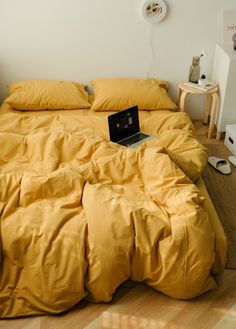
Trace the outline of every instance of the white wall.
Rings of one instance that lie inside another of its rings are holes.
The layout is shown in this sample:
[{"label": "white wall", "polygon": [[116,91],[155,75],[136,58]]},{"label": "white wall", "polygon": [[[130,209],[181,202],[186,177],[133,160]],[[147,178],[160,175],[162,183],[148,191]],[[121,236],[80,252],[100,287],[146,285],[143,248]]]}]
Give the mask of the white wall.
[{"label": "white wall", "polygon": [[[170,94],[175,98],[178,82],[187,79],[192,56],[197,55],[204,49],[208,52],[208,57],[202,58],[201,63],[202,73],[206,73],[210,77],[214,54],[215,44],[221,41],[221,12],[223,8],[236,8],[236,0],[165,0],[168,7],[168,14],[165,20],[158,24],[152,26],[141,17],[141,9],[145,0],[36,0],[0,0],[0,94],[2,98],[7,94],[6,84],[12,81],[28,79],[60,79],[78,81],[88,83],[92,79],[107,77],[127,77],[146,78],[148,74],[159,79],[167,79],[171,84]],[[192,117],[199,117],[202,112],[203,100],[192,97],[187,101],[187,109]]]}]

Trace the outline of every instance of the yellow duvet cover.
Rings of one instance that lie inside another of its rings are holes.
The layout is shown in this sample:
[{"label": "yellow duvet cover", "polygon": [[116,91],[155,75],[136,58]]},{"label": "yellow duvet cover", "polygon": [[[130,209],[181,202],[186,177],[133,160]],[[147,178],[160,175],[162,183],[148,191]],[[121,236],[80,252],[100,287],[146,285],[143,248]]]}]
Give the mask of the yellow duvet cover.
[{"label": "yellow duvet cover", "polygon": [[8,108],[4,103],[0,117],[0,203],[1,225],[0,294],[0,314],[1,318],[63,312],[85,298],[92,301],[110,301],[118,286],[128,279],[145,283],[157,290],[174,298],[189,299],[218,286],[214,278],[224,269],[226,245],[225,236],[217,217],[212,218],[206,199],[195,184],[205,166],[207,157],[205,148],[197,141],[191,121],[185,113],[166,111],[140,111],[141,131],[154,134],[158,137],[135,149],[120,146],[108,141],[107,113],[94,114],[89,111],[53,111],[45,113],[18,112]]}]

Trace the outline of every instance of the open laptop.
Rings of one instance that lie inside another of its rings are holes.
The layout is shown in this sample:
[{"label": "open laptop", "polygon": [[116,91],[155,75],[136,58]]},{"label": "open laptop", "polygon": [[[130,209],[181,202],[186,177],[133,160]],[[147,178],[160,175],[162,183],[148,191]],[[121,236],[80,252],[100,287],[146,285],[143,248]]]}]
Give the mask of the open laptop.
[{"label": "open laptop", "polygon": [[109,128],[110,140],[124,146],[131,147],[136,147],[143,143],[143,142],[153,138],[154,136],[149,135],[141,133],[139,123],[138,109],[137,105],[127,109],[108,116],[108,122]]}]

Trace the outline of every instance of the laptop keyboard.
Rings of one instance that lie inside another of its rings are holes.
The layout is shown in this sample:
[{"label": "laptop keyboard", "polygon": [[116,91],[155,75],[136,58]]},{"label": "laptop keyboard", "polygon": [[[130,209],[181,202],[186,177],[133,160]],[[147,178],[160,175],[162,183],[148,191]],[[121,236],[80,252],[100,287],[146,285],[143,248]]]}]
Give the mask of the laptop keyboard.
[{"label": "laptop keyboard", "polygon": [[149,136],[147,135],[142,133],[138,133],[140,134],[135,135],[124,140],[119,142],[119,144],[124,145],[124,146],[131,145],[142,140],[147,137]]}]

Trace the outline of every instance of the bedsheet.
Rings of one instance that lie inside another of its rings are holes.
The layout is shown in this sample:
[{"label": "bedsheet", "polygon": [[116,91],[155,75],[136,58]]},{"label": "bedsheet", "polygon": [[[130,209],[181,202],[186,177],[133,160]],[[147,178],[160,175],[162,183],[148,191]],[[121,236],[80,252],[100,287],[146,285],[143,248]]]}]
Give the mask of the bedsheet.
[{"label": "bedsheet", "polygon": [[209,201],[197,185],[207,159],[206,149],[197,141],[192,123],[186,113],[166,111],[140,111],[141,131],[157,135],[157,139],[149,141],[136,149],[126,148],[110,142],[108,136],[107,113],[93,113],[85,111],[16,112],[3,103],[0,118],[0,202],[1,224],[0,295],[0,317],[11,317],[63,312],[85,298],[92,301],[110,301],[118,286],[127,279],[142,282],[173,298],[189,299],[217,287],[217,277],[224,269],[226,246],[225,235],[218,219],[209,208]]}]

